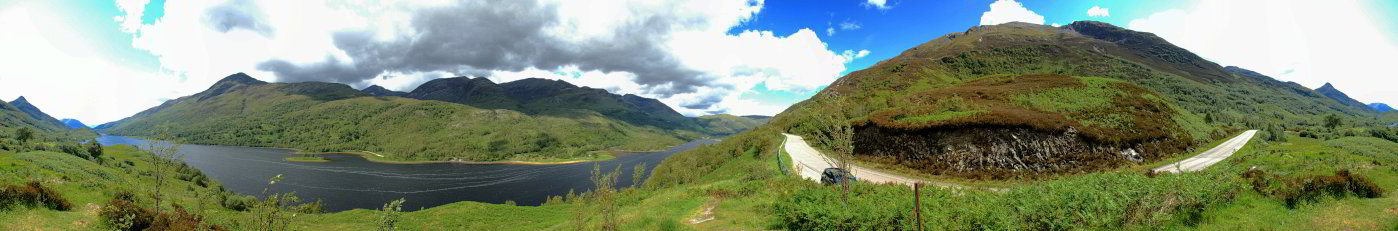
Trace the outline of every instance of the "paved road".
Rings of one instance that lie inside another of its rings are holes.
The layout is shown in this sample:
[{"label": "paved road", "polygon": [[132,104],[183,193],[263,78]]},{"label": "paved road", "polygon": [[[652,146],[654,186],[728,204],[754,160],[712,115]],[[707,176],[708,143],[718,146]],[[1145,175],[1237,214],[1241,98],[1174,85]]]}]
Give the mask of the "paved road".
[{"label": "paved road", "polygon": [[[819,182],[821,178],[821,174],[824,169],[837,166],[837,160],[825,156],[811,146],[800,136],[783,133],[786,137],[784,148],[791,157],[793,166],[797,171],[801,177],[814,181]],[[870,169],[858,166],[852,166],[850,172],[860,181],[880,183],[895,183],[909,185],[920,182],[926,185],[933,185],[942,187],[959,188],[964,188],[963,186],[949,183],[925,181]]]},{"label": "paved road", "polygon": [[1205,152],[1193,157],[1154,169],[1153,172],[1169,172],[1174,173],[1195,171],[1199,171],[1225,159],[1240,149],[1256,134],[1257,130],[1249,130]]}]

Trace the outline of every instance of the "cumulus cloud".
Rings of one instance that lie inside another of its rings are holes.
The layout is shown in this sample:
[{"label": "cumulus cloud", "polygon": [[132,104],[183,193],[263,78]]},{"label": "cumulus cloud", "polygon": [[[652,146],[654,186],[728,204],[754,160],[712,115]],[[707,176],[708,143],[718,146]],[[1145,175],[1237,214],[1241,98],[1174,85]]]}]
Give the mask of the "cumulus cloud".
[{"label": "cumulus cloud", "polygon": [[865,0],[867,1],[861,4],[868,8],[873,8],[883,10],[887,10],[891,8],[892,6],[887,4],[887,0]]},{"label": "cumulus cloud", "polygon": [[1099,6],[1094,6],[1089,9],[1086,12],[1089,17],[1108,17],[1110,16],[1108,8],[1103,8]]},{"label": "cumulus cloud", "polygon": [[[741,113],[747,110],[769,110],[787,105],[751,106],[756,102],[739,97],[760,85],[766,90],[810,92],[838,78],[846,63],[863,56],[854,51],[850,56],[830,50],[809,28],[783,35],[765,31],[730,32],[762,10],[762,0],[670,0],[666,1],[626,0],[599,1],[521,0],[370,2],[332,0],[306,1],[241,0],[231,2],[167,1],[165,18],[153,24],[138,23],[145,0],[121,0],[132,2],[118,22],[134,36],[133,47],[146,50],[158,57],[166,74],[184,79],[180,89],[183,95],[195,92],[229,73],[242,72],[282,82],[320,81],[345,83],[359,88],[374,84],[397,90],[409,90],[426,81],[449,76],[484,76],[500,82],[532,77],[562,79],[584,86],[657,98],[689,116],[719,111]],[[827,36],[840,29],[857,29],[857,23],[827,27]]]},{"label": "cumulus cloud", "polygon": [[1023,22],[1037,24],[1044,24],[1045,20],[1044,17],[1026,8],[1020,3],[1013,0],[997,0],[989,5],[989,11],[983,13],[980,21],[980,25],[996,25],[1011,22]]},{"label": "cumulus cloud", "polygon": [[1392,78],[1391,59],[1398,54],[1398,47],[1369,13],[1361,2],[1262,1],[1248,1],[1204,1],[1191,8],[1161,11],[1144,18],[1132,20],[1126,25],[1129,29],[1151,32],[1173,43],[1217,63],[1242,67],[1285,81],[1294,81],[1312,88],[1331,82],[1356,99],[1366,102],[1398,103],[1398,90],[1392,86],[1398,85],[1398,78]]},{"label": "cumulus cloud", "polygon": [[852,62],[853,60],[867,56],[870,52],[869,50],[860,50],[856,52],[857,51],[850,50],[846,50],[841,53],[841,57],[846,61],[844,62]]}]

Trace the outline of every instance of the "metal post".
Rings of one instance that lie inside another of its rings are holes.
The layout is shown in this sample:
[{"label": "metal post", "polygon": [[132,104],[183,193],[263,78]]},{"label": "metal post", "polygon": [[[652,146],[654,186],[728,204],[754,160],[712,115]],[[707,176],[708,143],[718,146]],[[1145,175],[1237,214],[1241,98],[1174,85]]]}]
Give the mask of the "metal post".
[{"label": "metal post", "polygon": [[924,230],[923,225],[921,214],[920,203],[920,188],[921,182],[916,182],[913,186],[915,198],[915,213],[918,229],[920,231]]}]

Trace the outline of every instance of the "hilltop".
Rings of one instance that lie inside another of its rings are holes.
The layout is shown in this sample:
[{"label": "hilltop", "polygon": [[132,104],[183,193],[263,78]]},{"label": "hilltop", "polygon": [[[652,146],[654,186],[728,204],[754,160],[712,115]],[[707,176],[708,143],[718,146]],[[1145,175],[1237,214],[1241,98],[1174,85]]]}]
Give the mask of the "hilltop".
[{"label": "hilltop", "polygon": [[1321,87],[1314,90],[1320,93],[1325,96],[1347,106],[1355,107],[1360,108],[1371,109],[1368,105],[1351,98],[1348,95],[1337,89],[1330,83],[1326,83]]}]

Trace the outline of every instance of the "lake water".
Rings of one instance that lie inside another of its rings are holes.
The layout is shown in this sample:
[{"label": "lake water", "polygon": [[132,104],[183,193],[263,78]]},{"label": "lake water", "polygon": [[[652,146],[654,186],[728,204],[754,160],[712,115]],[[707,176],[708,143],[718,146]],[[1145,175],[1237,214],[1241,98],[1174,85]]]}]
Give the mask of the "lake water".
[{"label": "lake water", "polygon": [[[697,140],[662,152],[627,153],[609,161],[552,165],[477,164],[449,163],[409,164],[388,164],[371,162],[354,155],[324,155],[332,162],[322,163],[287,162],[283,159],[294,154],[286,149],[198,145],[183,145],[179,151],[187,163],[223,185],[227,190],[241,194],[261,196],[270,179],[278,174],[283,175],[283,180],[272,186],[268,192],[280,193],[293,191],[304,201],[322,200],[327,211],[341,211],[359,208],[378,209],[391,200],[405,197],[404,210],[412,211],[462,201],[497,203],[512,201],[519,205],[536,206],[546,201],[547,197],[567,194],[570,190],[581,193],[592,189],[591,172],[595,165],[600,165],[605,172],[620,165],[619,187],[632,185],[633,167],[641,163],[652,169],[666,158],[676,153],[716,141],[712,140]],[[125,144],[143,146],[147,141],[129,137],[103,135],[97,140],[104,145]],[[644,175],[649,176],[650,168]]]}]

